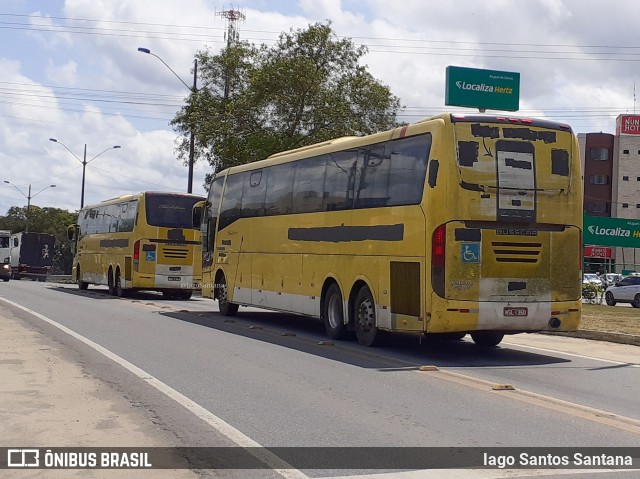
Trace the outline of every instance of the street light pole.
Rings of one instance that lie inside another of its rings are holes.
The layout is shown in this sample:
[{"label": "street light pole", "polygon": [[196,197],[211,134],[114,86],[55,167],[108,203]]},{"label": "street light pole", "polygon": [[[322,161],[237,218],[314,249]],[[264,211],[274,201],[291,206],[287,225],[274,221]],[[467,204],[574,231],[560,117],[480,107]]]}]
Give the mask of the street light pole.
[{"label": "street light pole", "polygon": [[[191,127],[189,145],[188,174],[188,178],[187,193],[192,193],[193,189],[193,179],[195,155],[195,140],[193,123],[191,123]],[[139,47],[137,51],[154,56],[164,64],[194,95],[197,93],[197,59],[194,60],[194,67],[193,86],[189,87],[185,81],[160,57],[152,52],[147,48]]]},{"label": "street light pole", "polygon": [[54,184],[45,187],[33,195],[31,195],[31,184],[29,184],[28,193],[27,195],[15,185],[5,179],[3,182],[12,186],[24,196],[26,197],[28,201],[27,205],[26,220],[25,231],[28,232],[29,228],[30,209],[31,199],[33,198],[46,189],[50,188],[54,188],[57,186]]},{"label": "street light pole", "polygon": [[72,154],[83,166],[82,176],[81,195],[81,202],[80,209],[84,208],[85,185],[86,169],[86,165],[100,156],[107,151],[114,149],[118,149],[122,147],[119,145],[115,145],[104,150],[97,155],[88,160],[86,159],[87,153],[87,146],[85,142],[84,148],[84,152],[82,160],[72,151],[63,143],[54,138],[50,138],[49,140],[59,144]]}]

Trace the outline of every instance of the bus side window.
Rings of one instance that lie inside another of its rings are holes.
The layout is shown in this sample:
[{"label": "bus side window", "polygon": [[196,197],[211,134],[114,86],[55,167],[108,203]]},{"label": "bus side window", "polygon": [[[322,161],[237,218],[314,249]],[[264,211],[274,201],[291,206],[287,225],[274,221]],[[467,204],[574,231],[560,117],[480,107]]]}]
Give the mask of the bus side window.
[{"label": "bus side window", "polygon": [[293,213],[305,213],[323,211],[323,199],[322,195],[325,177],[326,161],[326,156],[319,156],[296,162],[295,177],[293,187],[292,207]]},{"label": "bus side window", "polygon": [[265,215],[275,215],[290,214],[292,211],[292,195],[296,162],[292,163],[285,163],[264,169],[267,175],[266,182]]},{"label": "bus side window", "polygon": [[241,209],[244,181],[248,174],[246,173],[240,173],[236,174],[230,175],[227,178],[227,183],[222,203],[219,220],[219,229],[220,231],[239,219],[241,216]]}]

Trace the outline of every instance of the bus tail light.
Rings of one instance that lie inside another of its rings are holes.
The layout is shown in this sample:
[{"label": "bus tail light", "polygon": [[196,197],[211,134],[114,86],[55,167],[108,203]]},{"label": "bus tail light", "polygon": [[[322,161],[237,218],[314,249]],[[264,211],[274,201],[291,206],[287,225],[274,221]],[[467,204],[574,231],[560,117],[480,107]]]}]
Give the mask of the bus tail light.
[{"label": "bus tail light", "polygon": [[446,224],[442,224],[436,228],[433,234],[432,239],[431,272],[432,286],[435,293],[442,297],[445,297],[445,276],[446,230]]},{"label": "bus tail light", "polygon": [[140,240],[137,240],[134,244],[133,261],[134,271],[138,271],[139,260],[140,252]]}]

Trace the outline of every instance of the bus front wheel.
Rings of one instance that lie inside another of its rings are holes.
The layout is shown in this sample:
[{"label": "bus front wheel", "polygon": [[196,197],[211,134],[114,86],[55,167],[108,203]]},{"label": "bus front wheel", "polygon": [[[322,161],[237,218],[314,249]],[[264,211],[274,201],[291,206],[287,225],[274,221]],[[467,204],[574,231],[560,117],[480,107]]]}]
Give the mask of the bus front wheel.
[{"label": "bus front wheel", "polygon": [[324,297],[322,315],[322,319],[328,336],[332,339],[343,339],[346,335],[346,326],[344,320],[342,295],[339,287],[336,283],[332,283],[327,290]]},{"label": "bus front wheel", "polygon": [[220,313],[224,316],[235,316],[238,310],[239,305],[232,303],[228,301],[228,288],[226,283],[226,279],[223,274],[218,282],[217,289],[217,297],[219,305],[219,309]]},{"label": "bus front wheel", "polygon": [[482,347],[495,347],[501,342],[504,337],[503,333],[491,331],[485,331],[479,332],[471,333],[471,337],[476,345]]},{"label": "bus front wheel", "polygon": [[369,288],[366,286],[362,286],[357,294],[354,306],[354,319],[356,336],[359,343],[364,346],[373,346],[379,341],[380,335],[376,325],[376,313],[374,300]]}]

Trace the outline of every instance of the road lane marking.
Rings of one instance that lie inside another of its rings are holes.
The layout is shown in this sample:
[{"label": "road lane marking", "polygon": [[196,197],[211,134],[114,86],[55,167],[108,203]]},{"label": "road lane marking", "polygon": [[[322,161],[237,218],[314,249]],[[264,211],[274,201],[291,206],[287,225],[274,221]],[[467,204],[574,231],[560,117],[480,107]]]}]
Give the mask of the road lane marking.
[{"label": "road lane marking", "polygon": [[576,357],[582,359],[594,360],[616,365],[626,366],[634,368],[640,368],[640,364],[630,363],[591,356],[589,356],[557,350],[526,345],[518,343],[504,342],[504,340],[501,344],[510,346],[519,347],[535,350],[549,353],[560,354],[567,356]]},{"label": "road lane marking", "polygon": [[85,344],[126,369],[145,382],[181,405],[240,447],[246,448],[249,453],[268,466],[283,477],[289,479],[310,479],[307,475],[296,469],[249,437],[206,409],[145,371],[109,350],[63,325],[39,313],[0,296],[1,300],[44,321]]},{"label": "road lane marking", "polygon": [[561,413],[598,423],[640,435],[640,420],[620,415],[610,412],[571,402],[529,391],[516,388],[512,390],[494,390],[495,383],[459,373],[442,370],[436,371],[416,371],[417,373],[481,390],[489,393],[495,394]]}]

